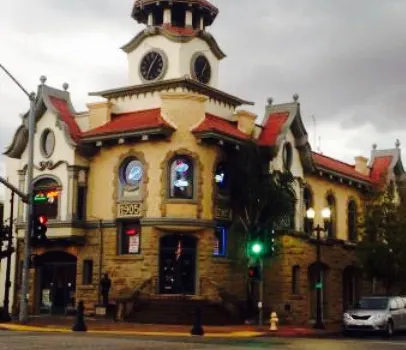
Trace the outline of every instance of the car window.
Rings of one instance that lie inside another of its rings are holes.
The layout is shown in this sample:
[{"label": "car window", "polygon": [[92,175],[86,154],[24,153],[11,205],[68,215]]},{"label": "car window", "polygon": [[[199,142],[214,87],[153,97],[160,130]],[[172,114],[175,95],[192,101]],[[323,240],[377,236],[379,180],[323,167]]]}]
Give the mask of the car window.
[{"label": "car window", "polygon": [[367,298],[369,297],[365,297],[360,299],[358,303],[355,304],[356,309],[365,309],[380,310],[384,310],[387,308],[388,304],[388,298],[386,297],[375,297]]}]

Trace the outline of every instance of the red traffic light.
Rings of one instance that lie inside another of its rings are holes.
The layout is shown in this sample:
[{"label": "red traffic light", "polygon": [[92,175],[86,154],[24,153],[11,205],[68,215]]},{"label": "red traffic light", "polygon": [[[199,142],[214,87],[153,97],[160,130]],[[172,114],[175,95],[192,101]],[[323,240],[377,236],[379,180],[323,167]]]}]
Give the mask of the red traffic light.
[{"label": "red traffic light", "polygon": [[48,220],[46,216],[44,215],[40,215],[38,218],[38,222],[41,224],[45,225],[46,224]]},{"label": "red traffic light", "polygon": [[261,271],[260,266],[256,265],[252,266],[250,266],[248,270],[248,277],[250,278],[257,279],[261,279]]}]

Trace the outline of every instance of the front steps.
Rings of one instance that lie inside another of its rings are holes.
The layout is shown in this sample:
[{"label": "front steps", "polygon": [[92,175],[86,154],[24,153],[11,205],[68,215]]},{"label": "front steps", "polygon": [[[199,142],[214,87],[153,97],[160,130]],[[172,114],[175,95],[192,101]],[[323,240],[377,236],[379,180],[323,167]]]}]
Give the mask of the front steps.
[{"label": "front steps", "polygon": [[141,323],[183,325],[192,325],[195,319],[195,309],[200,306],[203,325],[235,325],[243,323],[242,314],[236,310],[232,311],[227,310],[221,303],[212,301],[195,299],[189,296],[170,296],[158,295],[156,296],[143,296],[138,300],[130,314],[126,317],[126,321],[131,322]]}]

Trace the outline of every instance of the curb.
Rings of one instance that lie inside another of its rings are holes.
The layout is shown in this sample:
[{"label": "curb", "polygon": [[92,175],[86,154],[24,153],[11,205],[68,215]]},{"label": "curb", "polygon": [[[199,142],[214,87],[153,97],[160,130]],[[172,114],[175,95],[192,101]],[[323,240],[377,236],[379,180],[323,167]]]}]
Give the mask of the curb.
[{"label": "curb", "polygon": [[[188,332],[170,332],[148,331],[123,331],[101,330],[90,330],[82,333],[96,334],[119,335],[149,336],[176,337],[195,337]],[[71,330],[66,328],[48,327],[43,327],[31,326],[12,324],[0,324],[0,329],[8,331],[33,332],[63,333],[76,333]],[[265,332],[243,331],[235,331],[237,332],[219,333],[205,333],[203,337],[212,338],[250,338],[263,336]]]}]

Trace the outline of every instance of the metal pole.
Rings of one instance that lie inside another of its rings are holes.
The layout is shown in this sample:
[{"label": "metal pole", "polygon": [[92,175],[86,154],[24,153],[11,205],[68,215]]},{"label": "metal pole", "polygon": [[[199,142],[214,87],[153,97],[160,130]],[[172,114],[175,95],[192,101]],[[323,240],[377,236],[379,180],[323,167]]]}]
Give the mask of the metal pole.
[{"label": "metal pole", "polygon": [[29,135],[28,146],[27,182],[27,195],[25,199],[27,200],[26,219],[26,228],[24,240],[24,261],[20,302],[20,313],[19,318],[20,322],[25,323],[28,319],[28,312],[27,308],[28,304],[28,287],[29,269],[30,247],[30,239],[32,227],[32,220],[31,220],[33,205],[32,191],[33,183],[33,168],[34,146],[35,111],[35,104],[36,96],[34,92],[30,94],[8,70],[0,63],[0,67],[13,81],[24,93],[30,99],[30,108],[28,120],[28,131]]},{"label": "metal pole", "polygon": [[99,226],[100,242],[99,259],[98,284],[97,290],[98,296],[98,305],[101,305],[101,299],[100,282],[102,278],[103,258],[103,236],[102,219],[99,219],[99,223],[98,221]]},{"label": "metal pole", "polygon": [[319,224],[315,229],[317,233],[317,240],[316,245],[317,251],[317,273],[316,296],[316,320],[314,328],[319,329],[324,329],[324,326],[322,318],[322,277],[321,254],[321,239],[320,234],[322,230]]},{"label": "metal pole", "polygon": [[32,227],[33,199],[33,181],[34,149],[34,139],[35,117],[35,102],[36,98],[35,93],[30,93],[30,108],[28,122],[28,130],[29,134],[28,147],[27,181],[27,191],[28,203],[26,213],[26,228],[24,240],[24,258],[22,282],[20,301],[20,308],[19,321],[22,323],[26,323],[28,319],[28,294],[29,272],[30,246],[30,242]]},{"label": "metal pole", "polygon": [[263,259],[261,256],[260,261],[260,272],[259,291],[259,304],[258,302],[259,310],[259,325],[262,326],[263,324],[263,297],[264,287],[263,264]]},{"label": "metal pole", "polygon": [[[8,322],[12,320],[9,313],[9,295],[11,284],[10,278],[11,270],[11,258],[12,254],[8,254],[7,258],[6,273],[5,290],[3,306],[3,311],[1,317],[1,322]],[[11,191],[10,208],[10,221],[8,239],[8,244],[7,249],[10,250],[12,246],[13,242],[12,243],[13,233],[14,207],[14,197],[15,193]]]}]

